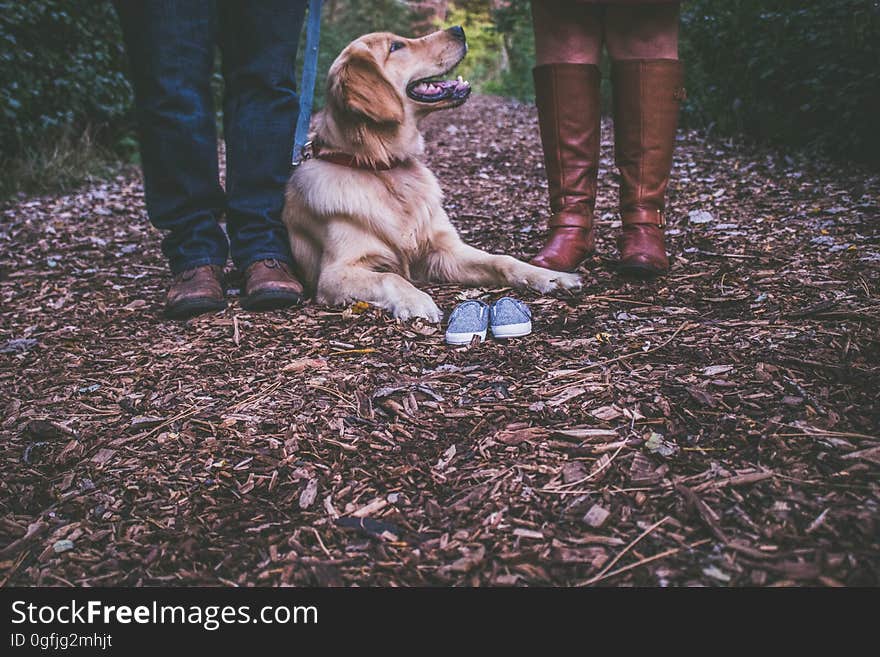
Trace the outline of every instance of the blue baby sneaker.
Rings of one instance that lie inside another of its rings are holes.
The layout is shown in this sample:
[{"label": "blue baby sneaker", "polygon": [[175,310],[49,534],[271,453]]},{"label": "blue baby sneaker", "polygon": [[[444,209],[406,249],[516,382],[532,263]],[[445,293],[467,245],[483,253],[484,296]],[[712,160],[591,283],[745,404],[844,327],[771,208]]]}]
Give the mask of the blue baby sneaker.
[{"label": "blue baby sneaker", "polygon": [[502,297],[493,303],[490,309],[490,325],[492,333],[495,338],[509,338],[526,336],[532,332],[531,311],[523,302],[509,297]]},{"label": "blue baby sneaker", "polygon": [[482,341],[486,338],[489,321],[489,306],[483,302],[476,300],[468,300],[456,306],[450,314],[445,339],[448,344],[457,345],[469,344],[474,336],[478,336]]}]

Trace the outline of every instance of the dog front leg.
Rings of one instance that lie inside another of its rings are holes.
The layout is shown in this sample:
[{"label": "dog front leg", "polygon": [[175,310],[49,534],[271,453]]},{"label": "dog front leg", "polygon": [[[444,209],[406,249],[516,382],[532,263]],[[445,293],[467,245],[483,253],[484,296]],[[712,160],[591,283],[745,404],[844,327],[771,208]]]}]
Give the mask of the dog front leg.
[{"label": "dog front leg", "polygon": [[558,289],[573,290],[582,287],[580,275],[555,271],[531,265],[510,256],[491,254],[466,244],[457,237],[447,235],[437,241],[438,249],[428,256],[428,275],[433,280],[477,286],[502,285],[514,287],[526,287],[545,293]]},{"label": "dog front leg", "polygon": [[334,266],[322,271],[318,283],[316,296],[319,303],[331,305],[339,305],[357,301],[363,301],[388,311],[397,319],[406,320],[416,317],[420,317],[435,323],[442,322],[443,314],[431,297],[415,287],[404,278],[396,274],[387,272],[376,272],[363,267],[351,266]]}]

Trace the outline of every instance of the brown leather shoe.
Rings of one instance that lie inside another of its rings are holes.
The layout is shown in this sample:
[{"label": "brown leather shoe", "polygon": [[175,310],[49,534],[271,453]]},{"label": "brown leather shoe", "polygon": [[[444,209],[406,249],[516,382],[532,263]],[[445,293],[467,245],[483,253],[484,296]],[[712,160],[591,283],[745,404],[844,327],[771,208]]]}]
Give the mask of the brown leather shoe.
[{"label": "brown leather shoe", "polygon": [[550,231],[546,244],[532,260],[531,264],[559,271],[574,271],[594,249],[593,218],[599,157],[600,131],[600,91],[601,74],[598,66],[585,64],[548,64],[535,67],[533,73],[552,215],[548,223]]},{"label": "brown leather shoe", "polygon": [[616,163],[621,174],[620,209],[623,228],[618,243],[620,253],[619,272],[642,279],[665,273],[669,266],[664,237],[665,217],[665,195],[669,180],[680,103],[686,95],[683,85],[683,66],[679,60],[646,60],[619,61],[612,64]]},{"label": "brown leather shoe", "polygon": [[167,295],[165,312],[168,317],[175,319],[184,319],[201,314],[223,310],[226,306],[221,282],[222,270],[219,266],[205,265],[181,272],[175,276]]},{"label": "brown leather shoe", "polygon": [[241,305],[244,309],[257,311],[281,308],[291,306],[302,302],[303,286],[293,275],[287,264],[274,259],[256,261],[248,267],[244,274],[244,294],[241,300]]}]

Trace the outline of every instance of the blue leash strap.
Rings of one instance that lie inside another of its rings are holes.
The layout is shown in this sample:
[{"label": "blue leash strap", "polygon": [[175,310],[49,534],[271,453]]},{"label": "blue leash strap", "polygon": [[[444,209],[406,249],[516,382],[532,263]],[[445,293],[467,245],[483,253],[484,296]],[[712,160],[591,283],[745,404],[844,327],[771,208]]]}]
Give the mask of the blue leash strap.
[{"label": "blue leash strap", "polygon": [[306,43],[302,77],[300,87],[299,115],[297,122],[291,160],[292,166],[298,166],[302,161],[310,156],[310,144],[308,137],[314,99],[314,92],[316,83],[321,23],[321,13],[323,0],[309,0],[308,14],[306,32]]}]

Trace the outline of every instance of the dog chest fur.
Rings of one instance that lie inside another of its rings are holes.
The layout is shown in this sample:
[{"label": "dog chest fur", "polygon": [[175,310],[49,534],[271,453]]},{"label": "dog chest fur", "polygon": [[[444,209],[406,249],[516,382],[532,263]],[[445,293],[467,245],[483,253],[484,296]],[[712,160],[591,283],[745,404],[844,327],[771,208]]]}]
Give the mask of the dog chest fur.
[{"label": "dog chest fur", "polygon": [[[305,244],[292,243],[296,249],[337,247],[340,257],[346,253],[359,253],[359,259],[382,263],[382,268],[405,275],[422,268],[419,261],[427,254],[437,220],[433,209],[442,206],[442,192],[434,175],[421,163],[415,160],[385,172],[365,171],[310,159],[296,170],[289,183],[285,211],[285,222],[291,234],[306,237]],[[323,258],[323,252],[305,255],[308,260]],[[355,239],[359,248],[348,248]],[[296,254],[298,263],[304,254]]]}]

